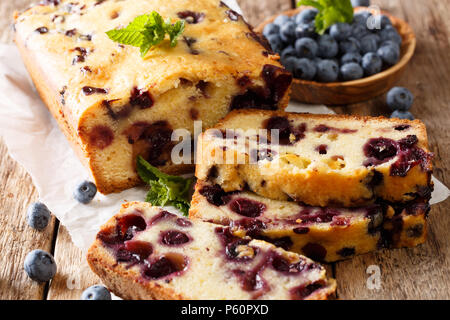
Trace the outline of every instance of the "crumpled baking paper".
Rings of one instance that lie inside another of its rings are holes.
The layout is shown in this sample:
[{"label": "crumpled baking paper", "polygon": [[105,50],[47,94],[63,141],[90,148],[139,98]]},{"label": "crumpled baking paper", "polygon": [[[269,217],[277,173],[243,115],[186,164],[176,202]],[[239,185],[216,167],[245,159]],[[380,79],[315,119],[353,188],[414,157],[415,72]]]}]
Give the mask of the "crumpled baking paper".
[{"label": "crumpled baking paper", "polygon": [[[90,179],[88,170],[84,168],[70,147],[66,139],[38,95],[21,60],[18,51],[14,45],[0,45],[0,134],[8,147],[9,155],[23,166],[30,175],[38,191],[40,200],[47,205],[52,212],[68,230],[75,245],[85,251],[89,248],[94,239],[99,227],[118,211],[122,203],[126,201],[141,201],[145,199],[146,188],[133,188],[118,194],[104,195],[98,193],[93,201],[87,205],[80,204],[73,199],[72,193],[78,183],[86,179]],[[291,101],[288,111],[294,112],[329,113],[335,113],[326,107],[306,105]],[[449,189],[434,178],[435,188],[432,197],[432,203],[443,201],[449,196]],[[237,11],[241,11],[233,0],[228,2],[230,7]],[[174,211],[177,209],[169,208]]]}]

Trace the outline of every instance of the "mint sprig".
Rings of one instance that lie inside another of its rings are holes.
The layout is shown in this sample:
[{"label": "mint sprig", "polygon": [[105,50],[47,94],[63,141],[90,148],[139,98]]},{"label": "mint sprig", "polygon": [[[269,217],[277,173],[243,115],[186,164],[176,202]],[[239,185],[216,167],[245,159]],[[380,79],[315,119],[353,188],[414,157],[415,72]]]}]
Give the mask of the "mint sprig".
[{"label": "mint sprig", "polygon": [[316,15],[315,22],[316,33],[322,34],[332,25],[339,22],[344,23],[351,23],[353,20],[353,8],[350,0],[301,0],[297,2],[297,6],[303,5],[306,6],[311,6],[317,9],[320,12]]},{"label": "mint sprig", "polygon": [[150,203],[155,206],[159,206],[172,205],[181,211],[184,215],[188,215],[190,204],[189,193],[191,185],[193,181],[192,179],[186,179],[182,177],[168,175],[162,172],[150,164],[140,156],[137,157],[137,172],[141,179],[149,185],[150,189],[147,194],[145,201]]},{"label": "mint sprig", "polygon": [[152,13],[143,15],[136,17],[127,27],[120,29],[114,29],[106,32],[106,33],[110,39],[121,44],[134,46],[140,48],[140,53],[143,58],[151,48],[161,43],[165,38],[168,33],[170,41],[170,46],[173,47],[177,45],[177,39],[183,32],[185,28],[185,24],[184,20],[180,20],[172,24],[169,18],[165,22],[160,14],[154,11]]}]

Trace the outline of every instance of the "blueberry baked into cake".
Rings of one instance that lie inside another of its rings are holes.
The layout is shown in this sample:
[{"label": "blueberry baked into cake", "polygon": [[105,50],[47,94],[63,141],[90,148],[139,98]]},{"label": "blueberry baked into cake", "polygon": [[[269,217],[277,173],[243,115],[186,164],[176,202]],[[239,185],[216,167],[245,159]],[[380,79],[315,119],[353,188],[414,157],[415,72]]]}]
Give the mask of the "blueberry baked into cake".
[{"label": "blueberry baked into cake", "polygon": [[[231,110],[246,108],[282,109],[286,106],[292,77],[278,62],[278,56],[272,53],[266,43],[239,15],[221,2],[214,0],[101,0],[46,0],[15,16],[16,43],[28,70],[42,98],[81,159],[91,171],[99,191],[103,193],[117,192],[136,185],[140,182],[135,170],[135,157],[140,154],[153,165],[168,173],[177,174],[192,170],[192,164],[173,164],[170,156],[173,145],[171,134],[176,129],[185,128],[192,134],[195,120],[201,120],[204,128],[212,126]],[[156,11],[165,19],[185,21],[185,29],[173,48],[167,39],[142,58],[138,48],[113,42],[105,32],[125,27],[138,16]]]},{"label": "blueberry baked into cake", "polygon": [[416,200],[406,204],[394,205],[376,203],[365,207],[349,208],[313,207],[294,202],[268,199],[247,191],[226,192],[218,185],[203,181],[198,181],[195,190],[189,214],[190,218],[197,219],[229,227],[238,235],[266,241],[284,249],[307,256],[317,261],[332,262],[383,248],[390,248],[413,247],[424,242],[426,238],[426,220],[429,210],[426,199]]},{"label": "blueberry baked into cake", "polygon": [[267,242],[234,235],[230,228],[195,220],[189,220],[145,203],[125,203],[117,215],[108,221],[101,229],[88,253],[88,261],[92,269],[115,294],[127,299],[321,299],[325,299],[334,294],[336,284],[333,279],[327,279],[325,268],[303,256],[278,248]]},{"label": "blueberry baked into cake", "polygon": [[428,152],[426,129],[421,121],[352,116],[297,114],[262,110],[237,110],[230,113],[213,128],[200,135],[197,151],[198,162],[196,168],[196,177],[200,180],[218,184],[226,192],[248,189],[262,196],[277,200],[292,200],[313,206],[354,207],[369,205],[378,199],[394,203],[411,201],[417,198],[428,198],[431,192],[432,154]]}]

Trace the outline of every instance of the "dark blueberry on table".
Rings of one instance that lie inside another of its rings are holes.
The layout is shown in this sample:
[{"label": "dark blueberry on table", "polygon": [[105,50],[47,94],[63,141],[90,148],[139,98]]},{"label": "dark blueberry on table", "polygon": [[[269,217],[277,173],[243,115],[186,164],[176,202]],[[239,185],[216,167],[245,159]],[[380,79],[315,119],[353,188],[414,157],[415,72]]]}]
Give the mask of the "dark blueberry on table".
[{"label": "dark blueberry on table", "polygon": [[334,38],[327,34],[323,34],[325,35],[320,36],[317,42],[318,44],[318,48],[317,55],[322,58],[328,59],[330,58],[334,58],[338,53],[339,49],[338,44]]},{"label": "dark blueberry on table", "polygon": [[358,52],[359,54],[361,46],[359,40],[353,37],[349,37],[349,38],[339,42],[340,53],[344,54],[352,52]]},{"label": "dark blueberry on table", "polygon": [[301,38],[296,40],[295,44],[295,48],[297,52],[297,56],[303,58],[307,58],[311,59],[315,57],[317,53],[318,49],[318,46],[315,40],[305,37],[306,38]]},{"label": "dark blueberry on table", "polygon": [[282,50],[284,46],[281,37],[277,34],[271,34],[267,36],[267,40],[269,43],[271,47],[274,52],[281,53]]},{"label": "dark blueberry on table", "polygon": [[404,111],[396,110],[391,114],[390,118],[394,118],[410,120],[414,120],[414,117],[411,112],[407,111]]},{"label": "dark blueberry on table", "polygon": [[295,16],[295,20],[296,24],[307,24],[312,22],[315,20],[317,13],[318,15],[318,10],[316,9],[307,9],[300,12],[300,13]]},{"label": "dark blueberry on table", "polygon": [[305,80],[313,80],[317,72],[317,68],[316,65],[313,60],[311,60],[306,58],[302,58],[300,59],[296,59],[296,63],[294,69],[294,76],[297,78]]},{"label": "dark blueberry on table", "polygon": [[25,271],[30,278],[35,281],[42,282],[46,282],[52,279],[56,273],[57,267],[53,256],[49,253],[42,250],[32,250],[26,257],[24,263],[24,267]]},{"label": "dark blueberry on table", "polygon": [[341,76],[344,81],[349,81],[359,79],[363,77],[364,73],[363,69],[362,68],[359,64],[352,62],[342,65],[340,69]]},{"label": "dark blueberry on table", "polygon": [[281,27],[281,26],[290,21],[291,21],[290,17],[286,15],[281,15],[277,17],[273,22],[275,24]]},{"label": "dark blueberry on table", "polygon": [[275,34],[279,34],[280,28],[280,26],[276,24],[272,23],[270,23],[265,26],[263,30],[263,34],[267,39],[268,35]]},{"label": "dark blueberry on table", "polygon": [[354,23],[361,24],[367,27],[367,22],[368,20],[372,15],[373,14],[368,11],[360,11],[354,14]]},{"label": "dark blueberry on table", "polygon": [[294,74],[295,68],[297,64],[298,58],[297,58],[293,56],[289,56],[285,59],[282,59],[281,61],[283,65],[286,69],[287,70],[293,74]]},{"label": "dark blueberry on table", "polygon": [[111,300],[111,295],[107,288],[103,286],[99,285],[95,285],[88,288],[82,293],[81,298],[83,300]]},{"label": "dark blueberry on table", "polygon": [[414,98],[412,94],[407,88],[401,87],[393,87],[393,88],[389,90],[386,101],[389,108],[393,111],[398,110],[403,111],[407,111],[411,108],[412,104],[413,104]]},{"label": "dark blueberry on table", "polygon": [[301,24],[297,25],[295,29],[295,36],[297,39],[305,37],[314,38],[316,38],[317,34],[315,31],[315,26],[314,22],[310,22],[312,23]]},{"label": "dark blueberry on table", "polygon": [[317,75],[316,73],[317,79],[321,82],[333,82],[337,80],[338,78],[339,71],[339,67],[337,63],[335,61],[331,60],[321,60],[317,65]]},{"label": "dark blueberry on table", "polygon": [[391,26],[388,26],[380,31],[379,34],[380,37],[382,42],[390,40],[396,43],[400,46],[402,42],[402,38],[401,37],[395,28]]},{"label": "dark blueberry on table", "polygon": [[29,206],[28,210],[27,211],[27,222],[29,226],[33,228],[38,230],[42,230],[46,228],[50,220],[51,215],[49,210],[45,204],[38,202],[36,202]]},{"label": "dark blueberry on table", "polygon": [[74,198],[81,203],[86,204],[87,204],[92,201],[95,196],[97,192],[97,188],[95,184],[89,181],[84,181],[78,185],[73,194]]},{"label": "dark blueberry on table", "polygon": [[353,7],[365,6],[366,7],[370,6],[370,0],[351,0],[351,3]]},{"label": "dark blueberry on table", "polygon": [[282,63],[286,58],[290,57],[294,57],[297,56],[297,52],[295,48],[291,45],[289,45],[289,46],[282,50],[280,55]]},{"label": "dark blueberry on table", "polygon": [[386,45],[381,47],[377,50],[377,54],[380,56],[384,63],[388,66],[392,66],[396,64],[399,61],[400,57],[400,52],[397,45]]},{"label": "dark blueberry on table", "polygon": [[342,66],[343,65],[349,63],[354,63],[361,64],[362,58],[362,57],[359,53],[355,52],[351,52],[351,53],[344,54],[341,58],[340,62]]},{"label": "dark blueberry on table", "polygon": [[366,76],[370,76],[380,72],[382,68],[382,61],[378,54],[370,52],[370,53],[365,54],[362,59],[362,66],[364,70],[364,72]]},{"label": "dark blueberry on table", "polygon": [[292,21],[288,21],[280,27],[280,36],[282,40],[286,43],[292,43],[295,39],[296,38],[295,34],[296,24]]},{"label": "dark blueberry on table", "polygon": [[353,23],[352,26],[352,36],[358,39],[360,39],[369,34],[371,34],[369,30],[367,28],[365,24],[359,23]]},{"label": "dark blueberry on table", "polygon": [[370,52],[376,52],[379,46],[380,41],[380,37],[378,35],[374,34],[368,34],[360,39],[360,49],[363,54]]},{"label": "dark blueberry on table", "polygon": [[330,34],[335,40],[340,41],[346,40],[346,39],[350,37],[352,31],[352,27],[349,24],[345,23],[336,23],[330,27]]}]

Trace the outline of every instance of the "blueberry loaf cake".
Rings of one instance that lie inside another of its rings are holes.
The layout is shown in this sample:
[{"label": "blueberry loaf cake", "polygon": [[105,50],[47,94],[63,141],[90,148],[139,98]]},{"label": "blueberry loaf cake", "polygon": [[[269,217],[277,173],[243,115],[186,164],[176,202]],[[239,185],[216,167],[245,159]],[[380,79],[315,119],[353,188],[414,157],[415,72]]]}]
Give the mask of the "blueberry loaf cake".
[{"label": "blueberry loaf cake", "polygon": [[383,248],[390,248],[413,247],[425,241],[426,237],[426,219],[429,209],[427,201],[416,201],[412,203],[393,206],[386,204],[373,204],[367,207],[353,208],[332,208],[312,207],[293,202],[273,200],[245,191],[226,192],[219,186],[198,180],[189,213],[191,218],[231,227],[236,234],[266,241],[284,249],[305,255],[315,260],[328,262],[332,262]]},{"label": "blueberry loaf cake", "polygon": [[[195,120],[202,120],[203,129],[212,126],[232,109],[253,108],[277,109],[286,107],[292,77],[278,62],[279,57],[271,52],[264,39],[254,32],[241,16],[221,2],[214,0],[80,0],[74,1],[46,0],[15,16],[16,42],[28,70],[42,98],[81,159],[91,171],[99,190],[103,193],[117,192],[138,184],[139,180],[134,168],[136,156],[141,155],[151,163],[167,173],[178,174],[193,170],[192,164],[179,164],[171,161],[171,152],[174,144],[171,138],[173,131],[180,128],[187,130],[192,134]],[[156,11],[165,19],[185,21],[185,28],[175,47],[170,47],[168,38],[141,59],[139,48],[120,44],[109,39],[105,32],[125,27],[137,17]]]},{"label": "blueberry loaf cake", "polygon": [[326,279],[326,272],[323,267],[307,258],[278,248],[267,242],[238,237],[233,234],[230,228],[200,221],[191,221],[148,204],[135,202],[124,204],[120,212],[102,227],[88,253],[88,262],[93,270],[114,293],[126,299],[321,299],[325,299],[334,293],[336,286],[334,279]]},{"label": "blueberry loaf cake", "polygon": [[220,185],[227,192],[248,189],[260,195],[277,200],[295,200],[314,206],[355,207],[371,204],[378,198],[391,202],[406,202],[429,196],[431,192],[432,154],[428,152],[426,130],[423,122],[396,119],[350,116],[300,114],[261,110],[236,110],[229,114],[212,129],[208,130],[200,136],[197,151],[198,162],[196,168],[196,175],[198,179]]}]

